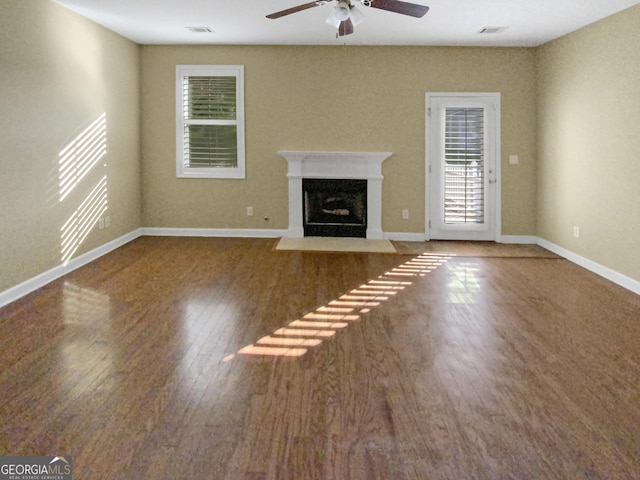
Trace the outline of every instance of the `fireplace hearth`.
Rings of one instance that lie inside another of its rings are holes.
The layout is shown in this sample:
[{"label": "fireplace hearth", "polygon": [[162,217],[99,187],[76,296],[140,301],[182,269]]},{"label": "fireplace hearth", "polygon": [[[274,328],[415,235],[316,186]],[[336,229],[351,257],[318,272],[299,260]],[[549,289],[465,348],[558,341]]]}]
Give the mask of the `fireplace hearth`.
[{"label": "fireplace hearth", "polygon": [[351,179],[310,179],[302,178],[303,200],[303,227],[305,236],[353,237],[366,238],[367,198],[367,181]]}]

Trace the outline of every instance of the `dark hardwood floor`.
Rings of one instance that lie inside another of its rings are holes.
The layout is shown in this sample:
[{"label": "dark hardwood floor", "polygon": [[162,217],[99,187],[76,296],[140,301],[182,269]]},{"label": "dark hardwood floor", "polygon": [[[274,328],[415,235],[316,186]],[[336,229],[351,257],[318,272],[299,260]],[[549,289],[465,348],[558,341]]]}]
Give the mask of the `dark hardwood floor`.
[{"label": "dark hardwood floor", "polygon": [[640,297],[540,248],[484,244],[442,247],[406,243],[398,250],[409,255],[284,252],[271,250],[275,240],[143,237],[0,310],[0,455],[72,455],[75,480],[124,479],[292,479],[640,479]]}]

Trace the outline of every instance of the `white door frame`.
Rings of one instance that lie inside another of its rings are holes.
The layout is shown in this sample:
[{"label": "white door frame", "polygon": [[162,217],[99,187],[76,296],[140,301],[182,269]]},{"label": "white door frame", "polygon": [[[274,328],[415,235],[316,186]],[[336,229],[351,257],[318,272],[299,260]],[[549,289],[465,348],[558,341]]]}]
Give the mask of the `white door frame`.
[{"label": "white door frame", "polygon": [[495,179],[494,190],[492,197],[494,218],[493,217],[494,230],[492,234],[493,240],[500,241],[501,235],[501,114],[500,93],[472,92],[427,92],[425,100],[425,124],[426,128],[425,137],[425,222],[426,240],[431,240],[430,230],[431,212],[431,159],[438,158],[440,153],[437,149],[437,142],[433,141],[431,137],[440,134],[433,127],[434,120],[430,114],[431,98],[450,97],[458,99],[488,98],[496,107],[495,123],[493,127],[495,131],[495,160],[494,165],[495,171],[493,179]]}]

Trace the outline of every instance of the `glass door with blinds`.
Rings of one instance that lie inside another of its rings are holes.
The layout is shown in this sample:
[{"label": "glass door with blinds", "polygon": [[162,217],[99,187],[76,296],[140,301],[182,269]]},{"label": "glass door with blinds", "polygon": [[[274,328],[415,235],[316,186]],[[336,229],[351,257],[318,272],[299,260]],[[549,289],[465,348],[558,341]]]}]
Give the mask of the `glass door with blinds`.
[{"label": "glass door with blinds", "polygon": [[498,175],[497,166],[499,127],[499,94],[427,94],[427,238],[433,239],[478,240],[495,240],[497,236],[497,220]]}]

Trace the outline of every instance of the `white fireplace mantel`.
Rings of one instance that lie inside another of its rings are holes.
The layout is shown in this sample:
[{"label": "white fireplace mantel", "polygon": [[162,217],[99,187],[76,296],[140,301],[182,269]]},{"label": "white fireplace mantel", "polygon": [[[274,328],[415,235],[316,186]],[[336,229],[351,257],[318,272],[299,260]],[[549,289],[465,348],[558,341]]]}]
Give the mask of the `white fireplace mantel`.
[{"label": "white fireplace mantel", "polygon": [[382,162],[390,156],[392,152],[328,152],[306,151],[281,151],[277,153],[288,161],[289,202],[289,225],[287,237],[304,237],[302,203],[302,178],[354,179],[367,179],[367,224],[366,239],[382,239],[381,215],[382,211]]}]

